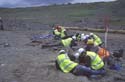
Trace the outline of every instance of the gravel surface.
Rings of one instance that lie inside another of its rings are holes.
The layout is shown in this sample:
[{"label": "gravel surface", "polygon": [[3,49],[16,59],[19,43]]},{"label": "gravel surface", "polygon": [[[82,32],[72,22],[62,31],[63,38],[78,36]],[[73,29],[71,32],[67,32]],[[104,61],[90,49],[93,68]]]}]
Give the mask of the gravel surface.
[{"label": "gravel surface", "polygon": [[[96,79],[89,79],[83,76],[75,76],[69,73],[70,74],[65,74],[61,72],[56,70],[53,60],[55,60],[55,59],[57,55],[57,51],[55,51],[51,49],[42,49],[41,50],[40,45],[34,46],[26,45],[29,44],[31,42],[30,37],[35,34],[39,34],[44,32],[42,31],[0,31],[0,82],[125,82],[125,60],[123,60],[122,60],[123,65],[122,70],[118,71],[112,70],[107,69],[107,73],[104,77]],[[125,51],[125,35],[119,34],[108,34],[108,49],[112,50],[117,49],[123,48]],[[104,35],[103,33],[99,33],[102,38],[104,41]],[[125,59],[125,54],[123,58],[124,59]],[[98,32],[97,34],[99,34]]]}]

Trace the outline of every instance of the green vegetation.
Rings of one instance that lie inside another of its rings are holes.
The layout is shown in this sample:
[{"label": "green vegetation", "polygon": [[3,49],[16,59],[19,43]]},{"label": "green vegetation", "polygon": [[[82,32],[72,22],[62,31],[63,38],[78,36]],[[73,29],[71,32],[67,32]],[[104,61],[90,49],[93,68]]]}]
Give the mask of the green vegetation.
[{"label": "green vegetation", "polygon": [[28,8],[22,8],[6,9],[0,9],[0,16],[4,17],[5,18],[14,18],[19,19],[26,20],[34,22],[40,22],[44,24],[60,22],[76,21],[77,21],[86,16],[91,16],[95,15],[95,11],[97,10],[95,5],[94,3],[92,8],[92,5],[86,4],[77,4],[73,5],[56,5],[50,6],[40,7],[32,8],[34,7]]},{"label": "green vegetation", "polygon": [[112,17],[114,18],[110,19],[110,24],[117,26],[120,25],[124,25],[125,27],[125,18],[122,18],[118,17],[120,18]]},{"label": "green vegetation", "polygon": [[[118,19],[121,15],[120,16],[112,13],[116,11],[115,10],[111,9],[115,7],[113,6],[115,2],[106,3],[102,2],[101,3],[81,4],[77,4],[61,5],[55,5],[47,6],[37,7],[21,8],[1,8],[0,11],[0,16],[4,18],[8,19],[23,20],[35,23],[46,24],[62,23],[60,24],[66,23],[70,21],[70,22],[79,21],[86,17],[93,17],[98,16],[98,14],[103,16],[106,15],[113,16],[111,17],[112,21],[110,21],[112,25],[113,24],[118,24],[116,25],[123,24],[121,25],[125,24],[125,19],[123,19],[119,21],[116,21],[112,19],[117,18]],[[125,17],[123,16],[122,16],[123,18]]]}]

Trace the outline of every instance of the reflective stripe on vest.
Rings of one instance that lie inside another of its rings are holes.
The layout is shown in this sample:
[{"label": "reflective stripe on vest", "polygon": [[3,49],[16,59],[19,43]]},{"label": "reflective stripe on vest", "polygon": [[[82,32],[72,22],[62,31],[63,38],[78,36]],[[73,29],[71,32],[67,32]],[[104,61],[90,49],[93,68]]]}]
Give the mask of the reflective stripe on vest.
[{"label": "reflective stripe on vest", "polygon": [[96,70],[100,69],[104,66],[104,62],[102,60],[99,56],[99,55],[94,52],[88,51],[87,50],[87,55],[90,56],[91,60],[91,68]]},{"label": "reflective stripe on vest", "polygon": [[65,39],[61,40],[62,43],[64,47],[69,47],[71,44],[72,38],[67,38],[69,39]]},{"label": "reflective stripe on vest", "polygon": [[78,64],[70,60],[68,56],[65,54],[61,54],[57,57],[57,61],[61,69],[64,73],[69,73],[73,68],[74,70],[74,66],[75,68]]}]

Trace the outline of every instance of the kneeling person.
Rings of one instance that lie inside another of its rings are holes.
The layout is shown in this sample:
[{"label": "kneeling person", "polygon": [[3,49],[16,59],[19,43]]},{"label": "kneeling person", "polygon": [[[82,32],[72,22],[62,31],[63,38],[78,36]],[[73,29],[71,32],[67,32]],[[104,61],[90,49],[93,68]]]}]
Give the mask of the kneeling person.
[{"label": "kneeling person", "polygon": [[85,76],[96,75],[100,75],[105,74],[105,70],[93,70],[90,68],[83,65],[79,65],[79,64],[73,61],[71,61],[67,53],[63,50],[62,49],[57,57],[56,62],[56,68],[60,70],[65,73],[74,73],[72,74],[80,76],[87,75]]},{"label": "kneeling person", "polygon": [[78,58],[76,59],[80,62],[78,63],[86,66],[89,67],[94,70],[98,70],[103,69],[104,65],[104,64],[103,60],[99,57],[99,55],[92,51],[86,51],[84,48],[80,48],[76,54],[74,54],[75,58]]}]

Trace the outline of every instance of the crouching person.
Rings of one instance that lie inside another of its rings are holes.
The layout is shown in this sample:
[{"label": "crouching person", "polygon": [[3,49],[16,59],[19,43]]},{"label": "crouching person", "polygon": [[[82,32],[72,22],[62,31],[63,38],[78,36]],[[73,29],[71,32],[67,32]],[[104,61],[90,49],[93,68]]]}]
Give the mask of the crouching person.
[{"label": "crouching person", "polygon": [[84,48],[80,48],[76,54],[74,54],[74,55],[76,59],[77,61],[78,59],[79,64],[83,65],[87,67],[89,67],[93,70],[100,71],[105,71],[104,68],[104,64],[103,60],[99,57],[99,55],[94,52],[90,51],[86,51]]},{"label": "crouching person", "polygon": [[73,61],[71,61],[68,55],[65,51],[66,50],[61,50],[59,53],[59,54],[56,59],[56,68],[60,70],[65,73],[71,73],[78,76],[85,76],[96,75],[100,75],[105,74],[105,70],[94,70],[84,65],[81,65]]}]

